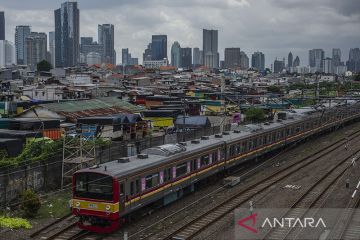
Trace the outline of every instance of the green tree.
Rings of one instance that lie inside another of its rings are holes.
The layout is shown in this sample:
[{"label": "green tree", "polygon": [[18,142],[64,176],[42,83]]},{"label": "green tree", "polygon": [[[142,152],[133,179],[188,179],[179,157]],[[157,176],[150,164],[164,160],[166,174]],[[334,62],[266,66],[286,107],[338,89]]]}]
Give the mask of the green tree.
[{"label": "green tree", "polygon": [[360,73],[359,73],[354,76],[354,81],[360,81]]},{"label": "green tree", "polygon": [[33,218],[34,217],[38,214],[37,213],[41,206],[40,198],[39,197],[34,191],[30,190],[25,190],[21,195],[21,199],[22,205],[21,203],[21,208],[23,211],[25,217]]},{"label": "green tree", "polygon": [[37,64],[37,69],[39,72],[42,71],[48,72],[49,71],[54,68],[53,67],[48,61],[44,60],[43,60],[41,61]]},{"label": "green tree", "polygon": [[281,93],[282,92],[280,87],[279,86],[271,85],[273,86],[269,86],[267,89],[269,92],[274,93]]},{"label": "green tree", "polygon": [[246,119],[248,121],[255,122],[259,122],[264,120],[265,118],[265,113],[263,109],[251,107],[245,111]]}]

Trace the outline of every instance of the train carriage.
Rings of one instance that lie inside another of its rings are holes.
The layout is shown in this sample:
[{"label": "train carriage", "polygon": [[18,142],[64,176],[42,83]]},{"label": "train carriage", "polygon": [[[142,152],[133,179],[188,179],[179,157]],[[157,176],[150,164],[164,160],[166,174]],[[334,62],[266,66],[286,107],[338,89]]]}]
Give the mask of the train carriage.
[{"label": "train carriage", "polygon": [[273,122],[245,126],[232,132],[226,132],[212,136],[205,136],[200,139],[177,144],[169,144],[144,150],[141,154],[84,169],[76,172],[73,177],[73,198],[71,202],[72,212],[79,217],[79,226],[83,229],[102,233],[111,232],[119,228],[128,214],[152,203],[161,201],[164,205],[174,201],[182,196],[186,192],[194,191],[194,184],[215,174],[287,145],[304,139],[317,133],[331,129],[345,122],[358,118],[360,114],[358,102],[350,105],[341,105],[333,106],[325,111],[317,111],[313,109],[304,109],[288,113],[287,118],[279,119]]}]

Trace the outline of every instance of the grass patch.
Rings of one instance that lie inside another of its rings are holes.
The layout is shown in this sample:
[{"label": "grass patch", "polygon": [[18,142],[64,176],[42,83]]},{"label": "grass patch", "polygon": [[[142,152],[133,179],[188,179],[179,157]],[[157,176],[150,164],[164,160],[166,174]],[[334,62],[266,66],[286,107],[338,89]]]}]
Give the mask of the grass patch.
[{"label": "grass patch", "polygon": [[32,227],[32,226],[28,220],[21,218],[14,218],[10,217],[0,216],[0,228],[18,229],[20,228],[31,229]]},{"label": "grass patch", "polygon": [[70,213],[69,202],[69,201],[72,197],[72,193],[69,191],[61,191],[61,192],[54,194],[49,194],[45,197],[42,197],[42,205],[38,212],[37,216],[36,217],[37,219],[42,218],[48,218],[53,217],[58,218]]}]

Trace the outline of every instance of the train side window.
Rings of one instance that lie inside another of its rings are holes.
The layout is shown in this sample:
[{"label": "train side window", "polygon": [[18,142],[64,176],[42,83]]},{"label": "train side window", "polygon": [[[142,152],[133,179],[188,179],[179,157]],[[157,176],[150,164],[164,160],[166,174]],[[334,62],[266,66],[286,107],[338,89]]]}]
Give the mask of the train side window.
[{"label": "train side window", "polygon": [[263,137],[263,144],[266,145],[267,143],[267,136],[265,134]]},{"label": "train side window", "polygon": [[176,166],[176,177],[179,177],[187,173],[187,164],[186,162],[181,164],[180,164]]},{"label": "train side window", "polygon": [[159,183],[159,174],[157,173],[149,175],[145,178],[145,188],[147,189],[157,186]]},{"label": "train side window", "polygon": [[191,171],[197,170],[196,169],[196,160],[191,160]]},{"label": "train side window", "polygon": [[253,148],[255,149],[257,146],[257,138],[254,138],[253,141]]},{"label": "train side window", "polygon": [[252,140],[249,140],[248,143],[248,149],[251,150],[252,150],[252,144],[253,144]]},{"label": "train side window", "polygon": [[272,142],[275,142],[276,140],[276,132],[273,132],[272,135]]},{"label": "train side window", "polygon": [[230,156],[234,156],[235,154],[235,146],[233,145],[231,146],[230,147]]},{"label": "train side window", "polygon": [[165,182],[170,180],[171,178],[171,168],[167,168],[169,169],[165,169],[164,172],[164,180]]},{"label": "train side window", "polygon": [[140,180],[138,179],[135,181],[136,193],[139,193],[141,191],[140,188]]},{"label": "train side window", "polygon": [[213,162],[217,162],[218,160],[218,156],[217,152],[213,152],[212,154],[212,158]]},{"label": "train side window", "polygon": [[130,186],[130,194],[131,196],[134,195],[134,183],[135,182],[131,181]]},{"label": "train side window", "polygon": [[204,166],[208,165],[209,163],[209,155],[205,155],[201,157],[201,167]]},{"label": "train side window", "polygon": [[241,145],[241,150],[242,152],[246,152],[247,150],[246,146],[247,148],[247,143],[246,142],[242,142]]}]

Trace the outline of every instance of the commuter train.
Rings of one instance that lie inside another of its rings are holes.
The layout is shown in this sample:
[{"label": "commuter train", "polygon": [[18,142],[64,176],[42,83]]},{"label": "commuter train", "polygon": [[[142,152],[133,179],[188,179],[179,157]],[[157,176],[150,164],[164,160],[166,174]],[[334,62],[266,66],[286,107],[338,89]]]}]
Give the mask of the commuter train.
[{"label": "commuter train", "polygon": [[200,139],[176,144],[168,144],[147,149],[138,155],[98,165],[75,172],[73,176],[73,197],[71,201],[72,213],[79,217],[78,226],[83,229],[100,233],[107,233],[112,232],[119,228],[130,213],[154,202],[160,202],[165,205],[176,200],[186,193],[194,191],[194,184],[217,173],[220,173],[234,166],[289,144],[306,138],[324,131],[332,130],[347,122],[359,119],[360,115],[360,103],[352,101],[345,103],[333,103],[328,107],[323,107],[317,110],[313,108],[305,108],[288,111],[284,114],[277,114],[276,120],[256,125],[250,124],[229,132],[225,132],[212,136],[204,136]]}]

